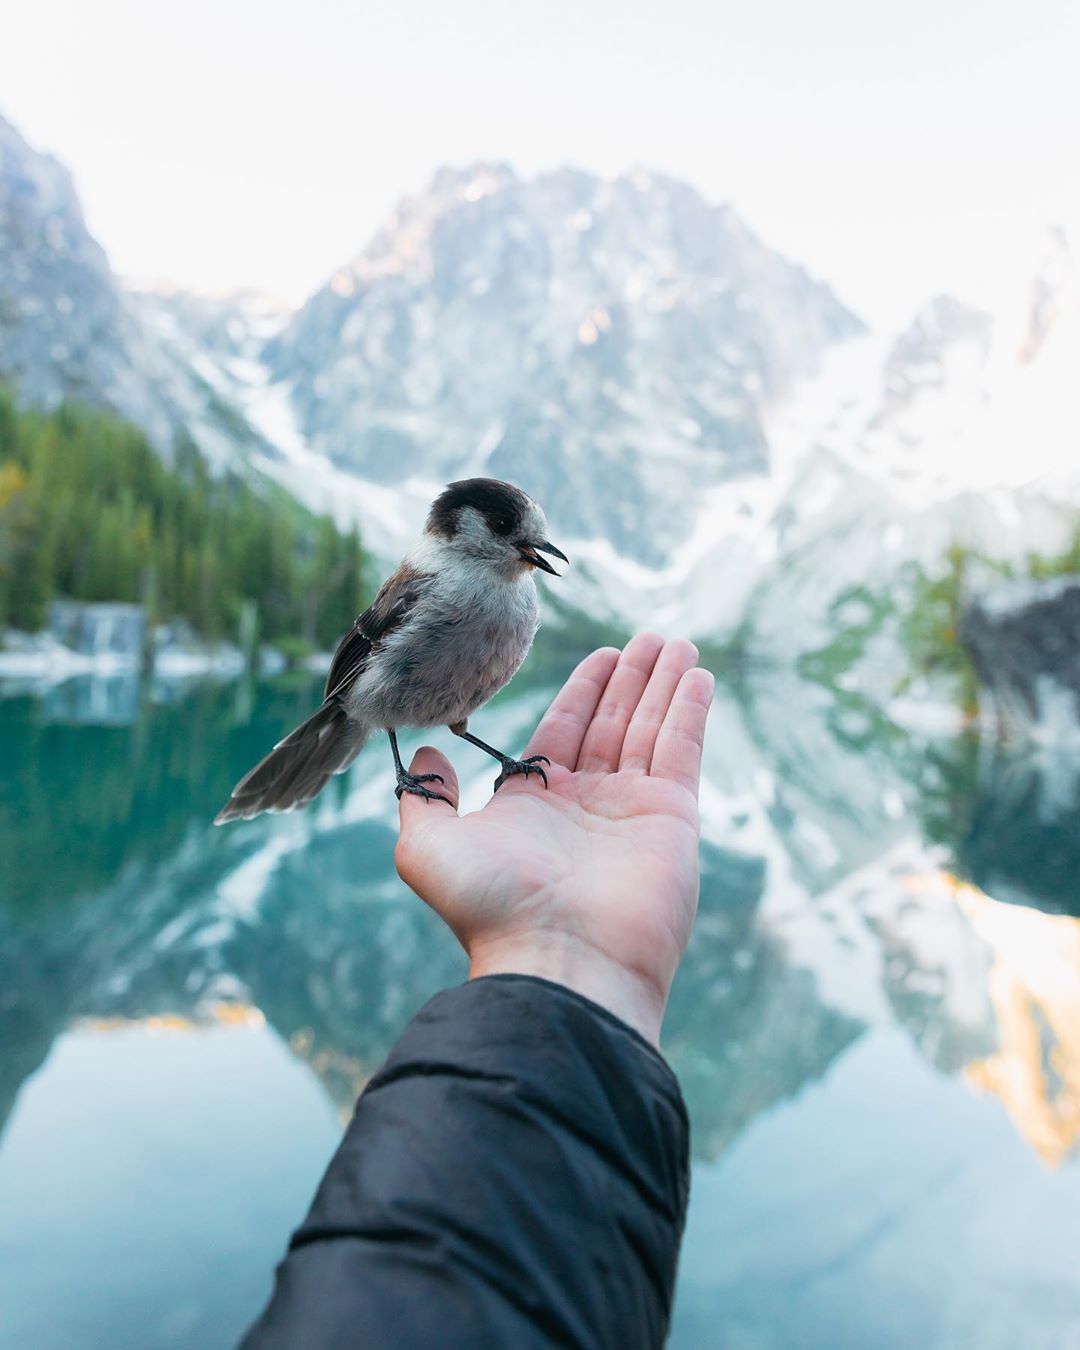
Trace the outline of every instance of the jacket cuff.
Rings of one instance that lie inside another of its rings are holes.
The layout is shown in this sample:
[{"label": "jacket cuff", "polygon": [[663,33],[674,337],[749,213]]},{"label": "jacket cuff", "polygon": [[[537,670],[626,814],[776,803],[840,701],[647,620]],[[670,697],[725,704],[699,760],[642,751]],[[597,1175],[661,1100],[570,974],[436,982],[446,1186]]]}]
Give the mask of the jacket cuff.
[{"label": "jacket cuff", "polygon": [[601,1156],[617,1163],[624,1177],[632,1177],[654,1211],[672,1225],[681,1239],[689,1191],[689,1121],[678,1081],[662,1054],[634,1029],[606,1009],[566,986],[529,974],[498,974],[476,978],[435,995],[408,1025],[380,1071],[370,1080],[364,1096],[413,1073],[472,1072],[480,1076],[512,1078],[516,1092],[539,1107]]}]

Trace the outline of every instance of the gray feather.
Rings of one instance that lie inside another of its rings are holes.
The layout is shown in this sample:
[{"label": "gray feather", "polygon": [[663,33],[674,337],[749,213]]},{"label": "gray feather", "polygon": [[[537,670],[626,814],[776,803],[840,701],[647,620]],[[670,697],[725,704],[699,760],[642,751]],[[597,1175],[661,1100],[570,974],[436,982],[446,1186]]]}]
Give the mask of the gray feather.
[{"label": "gray feather", "polygon": [[367,739],[368,728],[350,718],[339,702],[330,698],[311,716],[282,741],[236,785],[228,802],[215,819],[215,825],[237,819],[250,819],[264,811],[286,811],[304,806],[318,794],[333,775],[343,772],[351,765]]}]

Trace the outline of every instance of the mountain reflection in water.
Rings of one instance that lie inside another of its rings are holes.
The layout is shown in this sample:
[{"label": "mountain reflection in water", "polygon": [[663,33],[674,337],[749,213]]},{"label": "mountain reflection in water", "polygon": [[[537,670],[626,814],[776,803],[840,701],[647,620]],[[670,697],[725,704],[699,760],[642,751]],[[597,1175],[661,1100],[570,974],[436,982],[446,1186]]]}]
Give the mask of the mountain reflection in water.
[{"label": "mountain reflection in water", "polygon": [[[930,740],[896,728],[856,700],[782,675],[720,685],[705,753],[701,915],[665,1021],[665,1050],[682,1081],[693,1124],[695,1183],[672,1340],[675,1347],[867,1344],[880,1346],[1049,1343],[1080,1315],[1080,1273],[1053,1253],[1080,1250],[1080,843],[1077,763],[993,754],[970,739]],[[315,682],[173,688],[88,680],[0,699],[5,771],[0,789],[0,1243],[0,1330],[9,1319],[13,1344],[228,1345],[267,1291],[273,1266],[359,1090],[422,1001],[466,972],[453,938],[396,880],[390,756],[377,744],[307,812],[215,831],[209,821],[239,774],[313,703]],[[572,656],[547,661],[550,684],[520,682],[481,717],[495,743],[521,744]],[[61,1152],[81,1157],[103,1187],[70,1181],[53,1231],[48,1200]],[[468,808],[490,789],[490,767],[454,745]],[[138,1270],[123,1281],[101,1252],[127,1249],[138,1234]],[[62,1104],[69,1148],[49,1146]],[[63,1276],[55,1275],[52,1239],[62,1229]],[[199,1244],[216,1258],[192,1265]]]}]

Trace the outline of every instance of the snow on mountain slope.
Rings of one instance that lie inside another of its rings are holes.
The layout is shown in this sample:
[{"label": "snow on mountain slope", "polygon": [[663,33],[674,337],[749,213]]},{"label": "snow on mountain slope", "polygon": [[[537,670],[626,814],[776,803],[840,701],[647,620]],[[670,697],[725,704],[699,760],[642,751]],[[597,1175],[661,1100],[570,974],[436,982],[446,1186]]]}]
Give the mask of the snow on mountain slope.
[{"label": "snow on mountain slope", "polygon": [[768,473],[770,458],[762,414],[798,376],[814,371],[830,345],[861,328],[825,287],[762,245],[730,208],[711,206],[687,185],[643,172],[608,181],[568,169],[524,180],[502,165],[460,171],[441,170],[425,193],[404,201],[384,232],[304,306],[266,353],[275,378],[290,381],[300,427],[312,448],[365,479],[389,485],[414,477],[440,481],[481,472],[518,481],[543,501],[564,542],[603,540],[625,561],[660,568],[693,526],[704,490]]},{"label": "snow on mountain slope", "polygon": [[[438,479],[414,479],[389,486],[363,479],[311,447],[301,429],[288,381],[274,381],[263,354],[291,317],[288,309],[255,293],[241,292],[213,296],[170,288],[132,290],[129,300],[159,348],[178,366],[190,369],[203,384],[220,416],[235,429],[231,449],[244,448],[243,463],[262,473],[315,513],[331,515],[341,528],[361,527],[365,545],[388,565],[419,530],[429,503],[443,485]],[[192,419],[187,428],[204,450],[214,445],[215,430],[202,419]]]},{"label": "snow on mountain slope", "polygon": [[1080,298],[1073,261],[1063,236],[1053,234],[1026,295],[1019,295],[1013,308],[992,316],[942,296],[925,305],[908,329],[897,338],[884,363],[878,407],[852,442],[852,449],[921,503],[966,489],[1020,488],[1050,477],[1069,483],[1074,498],[1080,478],[1080,422],[1075,413],[1075,372],[1080,355]]},{"label": "snow on mountain slope", "polygon": [[[944,298],[931,302],[898,339],[886,347],[875,336],[836,356],[821,377],[804,382],[767,423],[776,462],[764,511],[745,527],[738,542],[737,588],[743,599],[737,620],[752,649],[788,659],[828,643],[853,616],[836,613],[837,601],[849,592],[904,602],[897,585],[900,572],[913,565],[929,576],[941,571],[953,544],[987,558],[1022,567],[1028,554],[1064,552],[1076,528],[1080,506],[1080,423],[1075,410],[1075,372],[1080,366],[1080,298],[1059,240],[1052,266],[1039,273],[1027,302],[1015,315],[987,316]],[[724,633],[728,619],[712,627],[711,589],[732,573],[733,535],[724,529],[695,566],[707,582],[684,591],[683,619],[698,631]],[[878,651],[885,688],[901,674],[895,644]]]}]

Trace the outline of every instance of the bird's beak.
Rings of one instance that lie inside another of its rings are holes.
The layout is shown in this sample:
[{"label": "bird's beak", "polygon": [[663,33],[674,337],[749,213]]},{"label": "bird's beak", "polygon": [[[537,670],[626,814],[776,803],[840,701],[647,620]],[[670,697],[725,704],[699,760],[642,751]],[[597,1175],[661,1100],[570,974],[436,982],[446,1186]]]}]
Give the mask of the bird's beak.
[{"label": "bird's beak", "polygon": [[541,552],[548,553],[568,564],[570,560],[555,545],[546,540],[532,545],[519,545],[519,553],[525,561],[547,573],[556,576],[560,576],[547,560],[539,556]]}]

